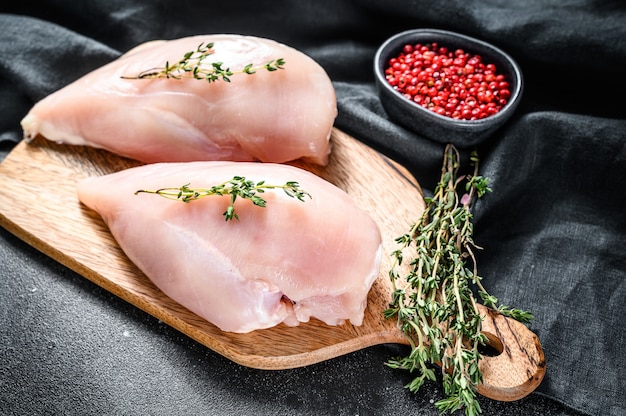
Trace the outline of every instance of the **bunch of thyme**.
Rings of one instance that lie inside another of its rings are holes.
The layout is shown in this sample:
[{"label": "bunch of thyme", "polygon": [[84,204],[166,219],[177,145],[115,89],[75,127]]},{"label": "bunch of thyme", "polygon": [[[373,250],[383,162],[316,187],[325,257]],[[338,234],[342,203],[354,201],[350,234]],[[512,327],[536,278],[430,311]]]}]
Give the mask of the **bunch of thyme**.
[{"label": "bunch of thyme", "polygon": [[131,79],[172,78],[174,79],[191,78],[201,80],[205,80],[210,83],[221,80],[226,82],[230,82],[230,76],[238,73],[251,75],[262,69],[272,72],[283,68],[285,64],[285,60],[281,58],[269,61],[263,65],[255,65],[251,63],[246,65],[241,70],[232,70],[229,68],[224,68],[224,62],[214,62],[206,63],[205,60],[214,53],[214,43],[206,43],[202,42],[194,51],[190,51],[184,54],[183,58],[172,64],[166,62],[164,66],[143,71],[136,76],[122,78]]},{"label": "bunch of thyme", "polygon": [[[384,313],[387,318],[397,317],[399,326],[410,342],[411,351],[408,356],[390,360],[387,364],[391,367],[418,372],[417,376],[405,387],[416,393],[427,380],[436,381],[436,375],[432,365],[440,365],[445,397],[434,404],[442,413],[465,409],[466,416],[477,416],[481,411],[475,387],[482,382],[482,375],[478,365],[481,355],[478,347],[488,344],[488,339],[481,331],[481,317],[471,288],[473,284],[485,306],[496,308],[502,313],[524,322],[533,319],[530,313],[497,305],[498,299],[486,292],[477,273],[474,249],[472,215],[469,209],[473,200],[491,191],[488,185],[488,179],[478,175],[478,157],[474,151],[470,157],[475,170],[473,175],[458,177],[460,161],[459,153],[451,144],[445,150],[441,177],[432,198],[426,198],[426,208],[419,222],[415,223],[408,233],[395,240],[401,247],[392,253],[394,264],[389,274],[394,289],[389,308]],[[405,251],[411,250],[410,270],[402,281],[398,268],[405,259]],[[460,199],[457,190],[464,183],[465,193]]]},{"label": "bunch of thyme", "polygon": [[250,200],[255,205],[261,207],[266,207],[266,200],[257,194],[263,194],[267,189],[281,189],[290,197],[295,198],[303,202],[305,201],[305,196],[311,197],[309,193],[300,188],[299,184],[294,181],[289,181],[282,185],[275,185],[267,184],[263,181],[255,182],[244,177],[240,176],[234,176],[233,178],[220,184],[207,188],[190,188],[189,183],[177,188],[163,188],[156,190],[138,190],[134,194],[145,193],[155,194],[168,199],[179,200],[186,203],[208,196],[217,196],[230,195],[230,204],[224,213],[225,221],[235,219],[239,219],[234,207],[235,201],[239,198]]}]

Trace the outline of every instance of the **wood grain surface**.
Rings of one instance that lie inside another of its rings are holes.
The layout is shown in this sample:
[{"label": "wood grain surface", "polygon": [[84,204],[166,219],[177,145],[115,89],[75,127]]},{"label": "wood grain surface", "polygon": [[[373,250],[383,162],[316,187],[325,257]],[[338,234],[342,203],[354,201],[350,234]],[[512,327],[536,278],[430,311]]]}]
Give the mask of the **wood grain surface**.
[{"label": "wood grain surface", "polygon": [[[58,145],[38,137],[30,143],[21,142],[0,165],[0,225],[37,249],[107,290],[229,359],[242,365],[260,369],[289,369],[313,364],[378,344],[407,342],[393,320],[385,320],[382,315],[392,295],[387,274],[391,266],[391,256],[384,255],[379,277],[370,291],[363,325],[358,327],[347,323],[340,326],[329,326],[314,319],[297,327],[278,326],[245,334],[224,332],[186,309],[163,294],[122,252],[99,215],[81,204],[76,195],[76,183],[84,177],[101,175],[140,165],[135,161],[122,158],[105,151],[87,147]],[[331,136],[332,150],[329,166],[322,167],[299,162],[293,163],[322,177],[346,191],[360,206],[368,211],[381,228],[384,253],[391,253],[396,247],[394,239],[406,232],[424,210],[423,193],[414,178],[405,169],[335,128]],[[541,346],[536,336],[524,326],[497,315],[491,315],[486,311],[485,329],[503,354],[481,360],[485,383],[478,389],[481,394],[499,400],[515,400],[533,391],[543,378],[545,363]]]}]

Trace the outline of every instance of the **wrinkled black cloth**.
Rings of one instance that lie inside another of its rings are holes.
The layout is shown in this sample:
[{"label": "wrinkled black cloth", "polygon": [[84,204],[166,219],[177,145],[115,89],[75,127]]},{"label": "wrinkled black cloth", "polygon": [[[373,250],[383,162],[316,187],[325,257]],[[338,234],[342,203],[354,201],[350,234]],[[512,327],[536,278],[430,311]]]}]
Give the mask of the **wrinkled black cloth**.
[{"label": "wrinkled black cloth", "polygon": [[[397,125],[382,108],[375,89],[372,69],[375,50],[388,37],[405,29],[430,28],[452,30],[490,42],[509,53],[520,63],[525,79],[524,98],[513,119],[478,148],[482,175],[488,177],[493,191],[474,206],[475,240],[480,246],[478,269],[488,290],[505,304],[534,312],[535,320],[529,325],[542,341],[547,361],[547,375],[536,392],[516,403],[481,401],[485,415],[626,415],[625,348],[626,244],[626,105],[626,2],[584,0],[511,2],[500,0],[431,2],[427,1],[318,0],[290,2],[251,1],[221,2],[193,1],[57,1],[13,2],[0,6],[0,150],[3,158],[22,137],[19,121],[38,100],[145,41],[208,33],[239,33],[271,38],[304,51],[326,69],[336,88],[339,112],[336,126],[409,168],[428,194],[438,180],[444,147]],[[303,369],[273,372],[248,369],[228,361],[99,288],[2,230],[0,234],[0,411],[4,414],[245,414],[436,414],[431,401],[442,397],[438,385],[428,385],[415,396],[401,388],[411,377],[381,364],[397,352],[394,346],[379,346]]]}]

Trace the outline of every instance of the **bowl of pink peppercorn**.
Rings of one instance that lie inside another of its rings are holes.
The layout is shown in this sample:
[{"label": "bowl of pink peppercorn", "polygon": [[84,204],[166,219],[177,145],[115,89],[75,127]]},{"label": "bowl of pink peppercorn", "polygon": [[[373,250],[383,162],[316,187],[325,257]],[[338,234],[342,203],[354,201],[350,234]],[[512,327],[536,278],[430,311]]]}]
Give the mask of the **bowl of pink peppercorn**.
[{"label": "bowl of pink peppercorn", "polygon": [[478,39],[448,31],[432,29],[417,29],[399,33],[385,41],[375,54],[374,69],[377,88],[383,106],[389,117],[408,129],[442,144],[451,143],[460,148],[472,147],[486,140],[508,121],[519,104],[523,90],[523,77],[518,64],[505,51]]}]

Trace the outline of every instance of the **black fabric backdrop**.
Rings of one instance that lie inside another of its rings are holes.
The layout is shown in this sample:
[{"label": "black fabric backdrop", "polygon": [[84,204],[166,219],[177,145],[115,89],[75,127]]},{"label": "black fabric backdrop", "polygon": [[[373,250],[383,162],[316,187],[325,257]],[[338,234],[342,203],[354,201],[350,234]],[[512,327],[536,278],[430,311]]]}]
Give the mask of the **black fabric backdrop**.
[{"label": "black fabric backdrop", "polygon": [[[626,106],[626,3],[620,0],[444,1],[237,1],[233,2],[120,0],[83,2],[49,1],[4,2],[0,11],[0,157],[5,157],[21,136],[19,121],[36,101],[144,41],[207,33],[236,33],[269,37],[302,50],[326,68],[337,90],[339,114],[335,125],[408,167],[428,193],[439,175],[443,147],[394,124],[382,108],[373,85],[372,62],[376,49],[388,36],[406,29],[431,27],[456,31],[488,41],[510,53],[521,65],[526,80],[523,101],[512,120],[478,149],[483,162],[481,174],[490,178],[494,192],[475,205],[475,241],[484,248],[479,257],[479,271],[487,288],[505,304],[531,310],[537,317],[530,327],[542,340],[548,365],[546,378],[535,393],[513,404],[482,400],[485,415],[579,415],[626,415],[625,353],[626,239]],[[436,415],[431,402],[442,397],[435,383],[414,396],[402,388],[411,376],[381,365],[402,348],[383,345],[303,369],[269,372],[239,367],[111,295],[1,230],[0,242],[0,414],[405,414]]]}]

